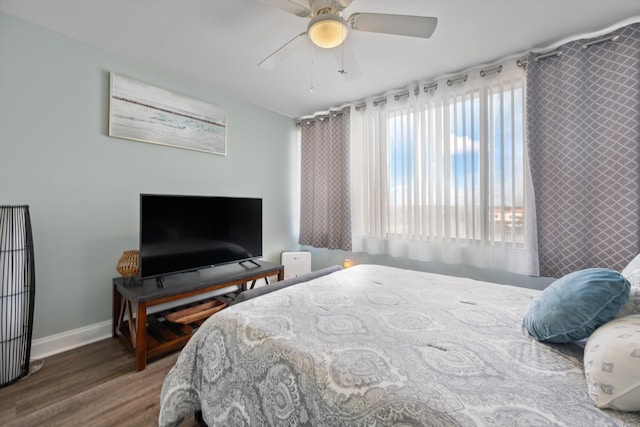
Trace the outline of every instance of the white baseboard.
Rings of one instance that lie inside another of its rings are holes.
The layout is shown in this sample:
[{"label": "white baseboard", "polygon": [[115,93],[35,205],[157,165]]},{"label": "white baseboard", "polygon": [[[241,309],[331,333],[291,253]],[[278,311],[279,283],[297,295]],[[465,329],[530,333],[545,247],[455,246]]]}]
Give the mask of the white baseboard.
[{"label": "white baseboard", "polygon": [[37,339],[32,341],[31,350],[31,359],[40,359],[95,342],[112,336],[112,320],[102,322],[46,337]]}]

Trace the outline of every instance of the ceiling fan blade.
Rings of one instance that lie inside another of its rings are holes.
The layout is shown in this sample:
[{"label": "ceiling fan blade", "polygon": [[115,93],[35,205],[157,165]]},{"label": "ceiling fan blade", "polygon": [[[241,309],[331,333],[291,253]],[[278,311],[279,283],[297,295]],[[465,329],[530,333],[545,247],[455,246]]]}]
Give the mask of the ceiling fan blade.
[{"label": "ceiling fan blade", "polygon": [[429,38],[433,33],[437,24],[437,18],[433,17],[428,17],[405,15],[382,14],[372,13],[354,13],[349,17],[348,22],[350,28],[354,30],[360,31],[382,33],[425,38]]},{"label": "ceiling fan blade", "polygon": [[338,72],[343,75],[344,79],[347,81],[352,81],[361,77],[361,71],[350,43],[350,39],[346,39],[340,46],[333,49],[335,58],[338,65]]},{"label": "ceiling fan blade", "polygon": [[264,59],[259,63],[258,62],[258,67],[265,69],[270,70],[276,67],[276,65],[289,55],[300,47],[300,45],[305,43],[309,40],[307,36],[307,32],[306,31],[297,35],[287,42]]},{"label": "ceiling fan blade", "polygon": [[259,2],[272,7],[276,8],[303,18],[311,18],[312,14],[311,10],[305,7],[298,4],[291,0],[256,0]]}]

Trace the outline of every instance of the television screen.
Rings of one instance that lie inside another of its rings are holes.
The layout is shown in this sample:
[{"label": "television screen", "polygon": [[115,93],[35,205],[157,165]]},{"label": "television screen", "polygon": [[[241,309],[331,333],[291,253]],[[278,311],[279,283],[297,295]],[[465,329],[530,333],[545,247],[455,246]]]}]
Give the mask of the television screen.
[{"label": "television screen", "polygon": [[258,198],[243,198],[200,196],[140,194],[140,278],[154,277],[231,263],[251,260],[262,257],[262,200]]}]

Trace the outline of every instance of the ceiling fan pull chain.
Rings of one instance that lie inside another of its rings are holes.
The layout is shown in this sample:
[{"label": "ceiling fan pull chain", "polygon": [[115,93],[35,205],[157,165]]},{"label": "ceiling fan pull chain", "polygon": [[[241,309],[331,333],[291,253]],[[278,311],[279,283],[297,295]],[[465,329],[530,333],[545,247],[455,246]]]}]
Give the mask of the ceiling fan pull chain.
[{"label": "ceiling fan pull chain", "polygon": [[337,72],[344,76],[347,72],[344,67],[344,44],[343,42],[340,46],[341,52],[341,61],[340,68]]},{"label": "ceiling fan pull chain", "polygon": [[313,70],[314,68],[314,47],[312,43],[311,46],[311,55],[310,74],[310,93],[313,94],[314,90],[314,84],[313,86],[314,76]]},{"label": "ceiling fan pull chain", "polygon": [[[343,75],[347,74],[347,73],[344,68],[344,42],[340,43],[340,68],[337,72]],[[342,38],[344,41],[344,27],[342,30],[343,34]]]}]

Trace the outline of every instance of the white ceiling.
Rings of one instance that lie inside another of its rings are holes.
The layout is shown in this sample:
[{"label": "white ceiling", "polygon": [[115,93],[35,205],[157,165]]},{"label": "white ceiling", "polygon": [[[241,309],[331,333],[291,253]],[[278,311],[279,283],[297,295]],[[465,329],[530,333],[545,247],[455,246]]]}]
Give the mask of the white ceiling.
[{"label": "white ceiling", "polygon": [[283,60],[272,71],[256,67],[259,62],[294,36],[306,30],[308,19],[297,17],[254,0],[0,0],[0,11],[173,75],[225,95],[246,101],[292,118],[296,118],[405,87],[414,82],[425,82],[475,66],[487,64],[531,50],[539,50],[581,35],[593,35],[622,23],[640,20],[640,0],[356,0],[342,13],[345,18],[355,12],[370,12],[433,16],[440,20],[431,39],[425,39],[351,31],[347,39],[360,67],[360,77],[346,79],[338,73],[338,63],[333,52],[304,46]]}]

